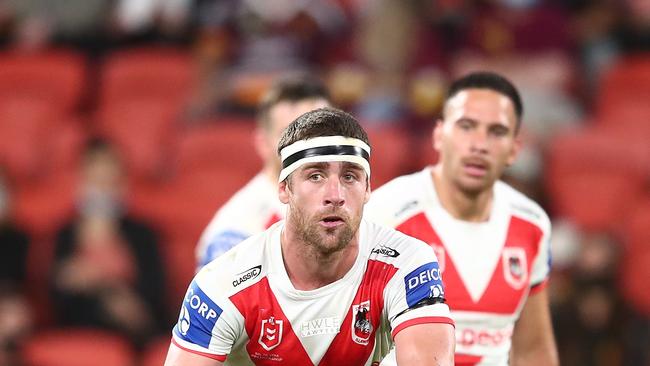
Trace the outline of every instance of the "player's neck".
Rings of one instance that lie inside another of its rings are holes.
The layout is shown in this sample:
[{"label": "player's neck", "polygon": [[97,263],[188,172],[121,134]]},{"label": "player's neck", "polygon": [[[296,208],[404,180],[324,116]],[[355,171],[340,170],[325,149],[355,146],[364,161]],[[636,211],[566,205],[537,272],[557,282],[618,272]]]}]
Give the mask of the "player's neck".
[{"label": "player's neck", "polygon": [[489,221],[493,198],[493,193],[492,189],[486,190],[476,194],[469,194],[463,191],[449,179],[444,176],[440,165],[436,165],[432,170],[432,178],[435,184],[434,185],[439,200],[443,208],[453,217],[459,220],[471,222],[482,222]]},{"label": "player's neck", "polygon": [[326,286],[344,277],[353,266],[356,260],[358,253],[358,236],[355,236],[347,247],[337,252],[326,255],[322,254],[293,235],[285,228],[282,233],[281,240],[282,256],[286,272],[295,289],[304,291],[313,290]]}]

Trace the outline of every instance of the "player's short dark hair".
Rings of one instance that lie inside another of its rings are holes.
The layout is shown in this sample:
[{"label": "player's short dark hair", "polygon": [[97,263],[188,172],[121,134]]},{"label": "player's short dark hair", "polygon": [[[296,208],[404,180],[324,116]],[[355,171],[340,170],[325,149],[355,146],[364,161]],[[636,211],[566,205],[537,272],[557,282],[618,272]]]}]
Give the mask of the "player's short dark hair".
[{"label": "player's short dark hair", "polygon": [[323,82],[315,76],[304,73],[285,75],[272,84],[272,85],[262,98],[258,108],[258,117],[257,115],[258,124],[262,127],[268,127],[269,116],[269,112],[272,107],[282,102],[298,102],[310,99],[323,99],[331,103],[330,93]]},{"label": "player's short dark hair", "polygon": [[320,108],[315,110],[305,113],[293,121],[283,132],[278,144],[278,156],[283,148],[292,144],[297,141],[318,137],[329,136],[341,136],[359,139],[370,146],[369,140],[366,132],[355,118],[350,114],[335,108]]},{"label": "player's short dark hair", "polygon": [[478,72],[473,72],[453,81],[449,88],[446,100],[447,101],[463,90],[470,89],[489,89],[499,93],[509,98],[513,104],[516,115],[516,130],[518,132],[523,114],[523,105],[520,94],[514,84],[505,77],[494,72],[484,71]]}]

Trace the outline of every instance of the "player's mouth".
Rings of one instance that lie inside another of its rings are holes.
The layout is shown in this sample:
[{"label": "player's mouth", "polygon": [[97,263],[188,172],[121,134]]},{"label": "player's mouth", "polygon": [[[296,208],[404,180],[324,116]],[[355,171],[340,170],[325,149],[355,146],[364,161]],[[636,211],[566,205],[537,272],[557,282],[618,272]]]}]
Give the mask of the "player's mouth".
[{"label": "player's mouth", "polygon": [[487,174],[489,165],[486,160],[482,159],[474,158],[470,158],[472,159],[467,159],[462,162],[463,169],[466,174],[473,177],[482,178]]},{"label": "player's mouth", "polygon": [[342,217],[334,215],[329,215],[324,217],[320,220],[320,224],[325,227],[330,228],[336,227],[345,223],[345,221]]}]

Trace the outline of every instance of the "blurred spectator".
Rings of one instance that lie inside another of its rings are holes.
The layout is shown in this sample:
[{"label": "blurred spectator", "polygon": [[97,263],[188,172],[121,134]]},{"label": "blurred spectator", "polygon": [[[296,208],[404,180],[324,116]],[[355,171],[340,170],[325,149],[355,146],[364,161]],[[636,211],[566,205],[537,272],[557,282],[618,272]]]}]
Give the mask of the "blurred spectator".
[{"label": "blurred spectator", "polygon": [[118,331],[129,337],[137,345],[142,345],[167,325],[164,313],[164,290],[163,272],[158,247],[158,237],[150,227],[129,215],[123,202],[125,179],[122,164],[112,146],[100,140],[92,140],[84,153],[78,190],[77,212],[73,218],[61,228],[57,234],[53,280],[52,285],[56,315],[61,325],[97,327]]},{"label": "blurred spectator", "polygon": [[137,44],[146,44],[152,42],[175,43],[186,43],[189,39],[191,27],[190,23],[192,10],[193,0],[118,0],[114,2],[113,14],[110,20],[109,35],[110,39],[118,45],[125,46]]},{"label": "blurred spectator", "polygon": [[337,1],[318,1],[312,0],[296,2],[273,0],[264,1],[198,0],[194,9],[196,25],[198,29],[196,51],[200,65],[212,67],[201,72],[207,85],[200,90],[208,97],[198,97],[201,103],[194,103],[194,114],[202,114],[197,109],[217,110],[221,112],[252,114],[263,93],[277,77],[288,72],[311,71],[324,57],[328,57],[327,51],[337,45],[333,40],[346,28],[348,20]]},{"label": "blurred spectator", "polygon": [[27,49],[37,49],[47,47],[54,43],[71,45],[88,50],[95,50],[104,46],[102,41],[108,18],[106,14],[110,13],[111,0],[7,0],[9,12],[14,21],[13,38],[15,47]]},{"label": "blurred spectator", "polygon": [[621,340],[623,333],[622,325],[626,317],[618,289],[616,279],[619,263],[619,244],[612,236],[598,232],[582,232],[565,222],[560,222],[558,226],[560,230],[553,239],[554,253],[558,254],[559,264],[553,280],[560,280],[554,285],[552,297],[554,325],[558,340],[560,355],[564,365],[587,365],[600,366],[621,364],[623,355]]},{"label": "blurred spectator", "polygon": [[30,331],[32,319],[30,308],[23,293],[25,282],[27,256],[29,241],[28,235],[15,225],[10,214],[10,191],[1,173],[0,176],[0,242],[3,251],[0,257],[0,365],[7,366],[17,365],[17,351],[23,341]]},{"label": "blurred spectator", "polygon": [[594,1],[574,0],[569,3],[569,9],[575,12],[572,23],[573,36],[576,41],[581,63],[584,67],[580,68],[584,85],[582,91],[588,94],[582,96],[586,101],[594,97],[590,94],[595,92],[599,76],[607,65],[611,64],[617,53],[617,44],[616,37],[613,31],[621,15],[621,9],[620,2],[613,0],[598,0]]},{"label": "blurred spectator", "polygon": [[627,53],[639,52],[642,51],[646,52],[650,51],[650,3],[646,0],[624,0],[624,13],[617,31],[617,36],[622,52]]},{"label": "blurred spectator", "polygon": [[573,23],[574,35],[580,55],[582,76],[584,84],[581,89],[587,102],[591,101],[598,87],[602,74],[623,55],[650,51],[650,2],[643,0],[626,0],[622,1],[610,0],[598,0],[594,1],[578,0],[572,0],[569,7],[575,14]]}]

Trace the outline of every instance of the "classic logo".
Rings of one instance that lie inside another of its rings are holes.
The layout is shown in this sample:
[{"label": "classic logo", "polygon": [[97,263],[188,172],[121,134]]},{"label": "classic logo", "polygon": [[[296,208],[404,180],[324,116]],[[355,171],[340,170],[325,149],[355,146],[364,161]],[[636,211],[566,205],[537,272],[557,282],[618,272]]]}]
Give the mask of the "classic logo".
[{"label": "classic logo", "polygon": [[513,288],[518,290],[524,287],[528,279],[527,264],[527,260],[525,251],[523,248],[513,247],[507,247],[503,249],[502,258],[502,265],[506,282]]},{"label": "classic logo", "polygon": [[235,279],[232,283],[233,287],[236,287],[248,280],[256,278],[261,272],[261,265],[258,265],[236,275],[237,279]]},{"label": "classic logo", "polygon": [[351,324],[352,330],[351,335],[354,342],[361,345],[367,345],[372,334],[373,328],[370,318],[370,301],[368,300],[352,307],[353,321]]},{"label": "classic logo", "polygon": [[277,320],[272,316],[267,319],[262,320],[261,324],[261,328],[260,335],[258,342],[265,350],[270,351],[275,348],[279,345],[282,339],[283,327],[283,320]]},{"label": "classic logo", "polygon": [[398,251],[392,248],[382,245],[381,245],[377,248],[375,248],[371,251],[372,253],[394,258],[399,256],[400,254]]}]

